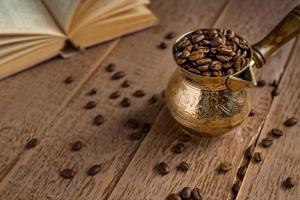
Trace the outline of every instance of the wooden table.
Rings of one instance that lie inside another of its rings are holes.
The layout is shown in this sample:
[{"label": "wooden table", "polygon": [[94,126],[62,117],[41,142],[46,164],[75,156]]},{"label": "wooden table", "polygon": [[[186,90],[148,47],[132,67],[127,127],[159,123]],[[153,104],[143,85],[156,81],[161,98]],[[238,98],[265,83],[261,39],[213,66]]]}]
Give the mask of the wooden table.
[{"label": "wooden table", "polygon": [[[289,190],[282,188],[282,183],[289,175],[300,181],[300,124],[290,128],[283,127],[283,122],[290,116],[300,118],[300,65],[300,44],[299,39],[292,40],[279,51],[268,64],[256,72],[258,79],[263,79],[268,82],[279,81],[280,95],[272,98],[270,94],[272,90],[271,86],[252,89],[253,107],[256,111],[256,115],[247,119],[243,124],[224,136],[217,138],[201,138],[193,136],[184,153],[175,156],[170,150],[184,132],[174,121],[166,109],[162,98],[152,106],[148,100],[153,94],[160,94],[164,88],[169,77],[176,66],[171,56],[170,49],[173,42],[164,39],[164,35],[170,31],[174,31],[179,35],[187,31],[207,27],[221,27],[230,28],[244,36],[252,43],[258,41],[274,27],[299,1],[295,0],[249,0],[245,1],[233,0],[208,1],[204,0],[170,0],[166,1],[152,0],[151,8],[160,20],[160,26],[94,47],[75,57],[64,60],[57,58],[0,82],[0,200],[90,200],[94,199],[125,200],[155,200],[164,199],[169,193],[178,192],[185,186],[198,187],[202,190],[205,199],[222,200],[226,199],[251,200],[300,200],[300,184]],[[133,131],[123,125],[129,117],[153,124],[150,132],[141,139],[134,141],[127,139]],[[275,140],[270,148],[264,148],[259,145],[261,140],[267,136],[272,128],[281,128],[285,135]],[[262,153],[263,161],[259,163],[249,162],[244,157],[245,149],[251,144],[255,144],[255,150]],[[118,70],[126,71],[126,78],[113,82],[110,78],[111,74],[105,71],[105,66],[109,63],[115,63]],[[233,184],[238,180],[237,169],[244,165],[248,168],[236,198],[231,190]],[[159,176],[153,168],[160,161],[168,162],[172,171],[166,176]],[[59,176],[59,171],[65,168],[71,168],[78,171],[72,180],[66,180]],[[219,174],[216,170],[221,161],[230,161],[234,167],[226,174]],[[92,177],[86,174],[89,167],[95,164],[101,164],[102,168],[99,174]],[[182,160],[190,163],[190,170],[184,174],[175,169]],[[82,141],[84,146],[79,152],[70,151],[70,144],[76,141]],[[105,117],[105,123],[100,126],[93,125],[93,118],[100,113]],[[32,138],[36,138],[40,141],[35,148],[25,150],[24,146]],[[144,89],[148,95],[142,98],[133,98],[132,93],[137,89]],[[120,102],[123,97],[129,97],[133,103],[127,108],[120,107]],[[82,109],[89,100],[97,101],[97,107],[90,110]],[[122,93],[121,97],[113,101],[107,97],[117,89]],[[63,84],[64,79],[70,75],[76,77],[72,84]],[[120,84],[126,79],[133,83],[129,88],[120,88]],[[163,41],[167,41],[168,49],[157,49],[157,45]],[[85,94],[92,88],[97,88],[97,94],[91,97]]]}]

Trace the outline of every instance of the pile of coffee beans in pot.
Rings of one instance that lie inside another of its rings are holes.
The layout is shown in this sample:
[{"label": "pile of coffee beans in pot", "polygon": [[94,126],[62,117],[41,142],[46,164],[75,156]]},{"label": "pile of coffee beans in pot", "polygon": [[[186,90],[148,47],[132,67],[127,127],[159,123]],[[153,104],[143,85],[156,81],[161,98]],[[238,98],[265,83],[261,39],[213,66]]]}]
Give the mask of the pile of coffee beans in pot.
[{"label": "pile of coffee beans in pot", "polygon": [[185,36],[178,41],[174,46],[174,54],[176,62],[178,65],[192,73],[199,75],[213,77],[217,77],[229,75],[233,74],[241,70],[250,63],[250,50],[248,42],[239,36],[235,34],[232,30],[218,29],[201,29],[193,32]]}]

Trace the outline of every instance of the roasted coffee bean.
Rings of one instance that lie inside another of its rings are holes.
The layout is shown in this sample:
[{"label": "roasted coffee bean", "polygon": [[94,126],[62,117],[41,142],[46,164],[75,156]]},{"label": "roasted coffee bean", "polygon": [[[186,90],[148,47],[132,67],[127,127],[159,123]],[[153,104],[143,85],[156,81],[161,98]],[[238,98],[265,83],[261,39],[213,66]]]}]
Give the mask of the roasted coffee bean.
[{"label": "roasted coffee bean", "polygon": [[273,136],[277,137],[281,137],[283,135],[283,131],[279,129],[274,128],[274,130],[273,128],[270,132]]},{"label": "roasted coffee bean", "polygon": [[170,172],[170,168],[168,164],[164,162],[162,162],[157,165],[157,170],[159,174],[164,175],[168,174]]},{"label": "roasted coffee bean", "polygon": [[221,37],[217,37],[213,39],[211,43],[211,46],[216,47],[224,43],[223,42],[223,41]]},{"label": "roasted coffee bean", "polygon": [[209,69],[209,64],[205,64],[207,65],[202,65],[196,68],[200,71],[203,72],[210,70]]},{"label": "roasted coffee bean", "polygon": [[289,127],[291,127],[297,124],[298,120],[297,118],[293,117],[288,119],[284,122],[285,127],[286,126]]},{"label": "roasted coffee bean", "polygon": [[73,143],[71,147],[72,152],[73,151],[77,151],[81,150],[83,145],[82,142],[78,141],[77,141]]},{"label": "roasted coffee bean", "polygon": [[270,86],[274,87],[275,88],[279,87],[278,86],[278,81],[277,80],[273,80],[270,84]]},{"label": "roasted coffee bean", "polygon": [[182,171],[184,172],[188,171],[190,167],[188,163],[184,162],[181,162],[178,166],[177,168]]},{"label": "roasted coffee bean", "polygon": [[184,50],[189,51],[189,52],[192,51],[192,50],[194,46],[193,45],[189,45],[185,47]]},{"label": "roasted coffee bean", "polygon": [[173,193],[173,194],[168,195],[166,199],[167,200],[181,200],[181,197],[177,194]]},{"label": "roasted coffee bean", "polygon": [[97,94],[97,90],[94,88],[90,90],[86,95],[88,96],[92,96],[96,94]]},{"label": "roasted coffee bean", "polygon": [[262,87],[266,85],[266,81],[264,80],[258,80],[257,82],[257,86],[260,87]]},{"label": "roasted coffee bean", "polygon": [[190,55],[190,51],[186,50],[185,49],[182,53],[181,57],[184,58],[188,58]]},{"label": "roasted coffee bean", "polygon": [[235,70],[232,68],[228,68],[226,71],[226,75],[231,75],[235,73]]},{"label": "roasted coffee bean", "polygon": [[216,71],[212,71],[212,76],[217,77],[221,77],[222,75],[222,71],[220,70]]},{"label": "roasted coffee bean", "polygon": [[142,90],[136,90],[133,94],[133,96],[137,97],[141,97],[145,96],[145,92]]},{"label": "roasted coffee bean", "polygon": [[216,70],[214,71],[221,70],[222,69],[222,65],[220,61],[213,61],[210,66],[211,70]]},{"label": "roasted coffee bean", "polygon": [[89,101],[84,107],[86,109],[91,109],[96,107],[97,105],[97,103],[93,101]]},{"label": "roasted coffee bean", "polygon": [[232,187],[232,191],[236,194],[239,192],[241,185],[241,181],[237,179],[233,185]]},{"label": "roasted coffee bean", "polygon": [[296,182],[294,178],[292,177],[287,177],[285,181],[283,182],[283,186],[288,189],[293,188],[296,184]]},{"label": "roasted coffee bean", "polygon": [[228,162],[222,162],[219,166],[219,171],[223,172],[227,172],[231,170],[232,168],[232,164]]},{"label": "roasted coffee bean", "polygon": [[256,115],[256,111],[253,109],[251,109],[249,113],[249,116],[252,117]]},{"label": "roasted coffee bean", "polygon": [[131,82],[127,80],[125,80],[121,85],[121,87],[126,88],[128,88],[131,84]]},{"label": "roasted coffee bean", "polygon": [[185,37],[181,39],[176,45],[179,49],[185,48],[186,47],[191,44],[191,43],[187,37]]},{"label": "roasted coffee bean", "polygon": [[114,91],[116,92],[111,93],[109,97],[111,99],[115,99],[121,96],[121,93],[118,91]]},{"label": "roasted coffee bean", "polygon": [[29,140],[25,146],[26,149],[30,149],[35,147],[35,145],[36,147],[38,143],[38,139],[37,138],[33,138]]},{"label": "roasted coffee bean", "polygon": [[190,199],[192,196],[192,189],[189,187],[185,187],[181,190],[180,195],[183,199]]},{"label": "roasted coffee bean", "polygon": [[274,97],[279,95],[280,93],[280,92],[278,88],[274,88],[271,93],[272,96]]},{"label": "roasted coffee bean", "polygon": [[186,62],[186,59],[178,58],[177,60],[176,58],[176,63],[180,65],[181,65]]},{"label": "roasted coffee bean", "polygon": [[131,100],[128,98],[127,97],[123,98],[123,99],[120,103],[122,107],[129,107],[131,104]]},{"label": "roasted coffee bean", "polygon": [[67,168],[65,169],[61,171],[60,170],[60,174],[59,172],[60,176],[64,178],[65,179],[70,179],[74,178],[74,177],[76,173],[73,169]]},{"label": "roasted coffee bean", "polygon": [[253,155],[255,147],[255,146],[256,145],[252,144],[246,149],[245,154],[246,158],[251,159]]},{"label": "roasted coffee bean", "polygon": [[159,49],[166,49],[167,48],[167,44],[165,42],[161,42],[158,46]]},{"label": "roasted coffee bean", "polygon": [[234,56],[235,54],[233,50],[229,48],[223,47],[219,48],[218,47],[218,52],[223,55],[230,56]]},{"label": "roasted coffee bean", "polygon": [[159,99],[159,95],[158,94],[154,94],[154,96],[153,94],[149,100],[150,105],[151,104],[155,104],[158,100]]},{"label": "roasted coffee bean", "polygon": [[186,134],[183,134],[179,136],[178,140],[182,142],[190,142],[192,138],[190,135]]},{"label": "roasted coffee bean", "polygon": [[235,60],[234,66],[235,70],[240,71],[242,68],[242,61],[243,63],[242,58],[241,56],[238,56]]},{"label": "roasted coffee bean", "polygon": [[216,58],[220,61],[224,63],[225,62],[227,62],[231,60],[233,58],[230,56],[220,55],[216,55]]},{"label": "roasted coffee bean", "polygon": [[200,75],[202,73],[200,71],[194,68],[188,68],[187,70],[192,73]]},{"label": "roasted coffee bean", "polygon": [[235,35],[234,31],[230,30],[227,30],[226,33],[226,37],[229,38],[234,38],[235,36]]},{"label": "roasted coffee bean", "polygon": [[172,39],[176,37],[176,33],[174,32],[170,32],[165,35],[165,39]]},{"label": "roasted coffee bean", "polygon": [[189,58],[190,61],[195,61],[201,59],[204,55],[203,51],[199,50],[198,51],[194,51],[190,53]]},{"label": "roasted coffee bean", "polygon": [[262,157],[261,153],[260,152],[256,152],[253,154],[253,158],[255,162],[261,162],[263,158]]},{"label": "roasted coffee bean", "polygon": [[73,82],[75,79],[73,76],[68,76],[64,81],[65,84],[69,84]]},{"label": "roasted coffee bean", "polygon": [[241,55],[243,56],[241,57],[247,58],[247,53],[248,55],[247,50],[244,50]]},{"label": "roasted coffee bean", "polygon": [[204,39],[206,40],[202,40],[202,44],[204,45],[208,45],[207,46],[211,44],[211,42],[212,41],[208,40]]},{"label": "roasted coffee bean", "polygon": [[178,143],[172,147],[172,151],[177,154],[183,153],[185,150],[185,145],[182,143]]},{"label": "roasted coffee bean", "polygon": [[129,138],[132,140],[139,140],[144,136],[139,132],[134,132],[130,134]]},{"label": "roasted coffee bean", "polygon": [[113,80],[117,80],[122,78],[125,77],[125,72],[121,71],[117,71],[119,72],[114,73],[111,78]]},{"label": "roasted coffee bean", "polygon": [[142,133],[148,133],[150,130],[152,126],[150,123],[147,122],[143,124],[141,130]]},{"label": "roasted coffee bean", "polygon": [[198,43],[204,39],[206,37],[203,35],[193,35],[192,38],[192,42],[194,43]]},{"label": "roasted coffee bean", "polygon": [[105,68],[106,71],[109,72],[113,72],[116,68],[115,64],[111,63],[109,63]]},{"label": "roasted coffee bean", "polygon": [[194,188],[192,191],[192,196],[194,200],[203,200],[203,198],[201,192],[199,188]]},{"label": "roasted coffee bean", "polygon": [[104,122],[104,117],[100,114],[98,115],[94,118],[94,121],[93,121],[95,125],[99,125],[98,126],[103,124]]},{"label": "roasted coffee bean", "polygon": [[87,175],[92,176],[96,175],[97,174],[101,171],[101,165],[94,165],[88,169],[87,174]]},{"label": "roasted coffee bean", "polygon": [[238,170],[237,174],[242,180],[246,172],[247,168],[247,166],[241,166]]},{"label": "roasted coffee bean", "polygon": [[269,138],[264,138],[263,140],[262,138],[261,145],[264,147],[268,147],[272,145],[273,144],[273,140]]},{"label": "roasted coffee bean", "polygon": [[221,66],[225,69],[227,69],[232,67],[234,65],[230,62],[226,62],[228,63],[225,63]]},{"label": "roasted coffee bean", "polygon": [[210,48],[208,47],[201,46],[197,48],[199,49],[197,50],[201,50],[203,53],[207,54],[206,53],[210,52]]},{"label": "roasted coffee bean", "polygon": [[202,72],[201,75],[206,76],[211,76],[211,72],[209,71],[205,71],[207,72]]},{"label": "roasted coffee bean", "polygon": [[132,129],[136,129],[139,128],[140,124],[138,120],[134,119],[130,119],[132,118],[128,119],[125,125],[130,128]]}]

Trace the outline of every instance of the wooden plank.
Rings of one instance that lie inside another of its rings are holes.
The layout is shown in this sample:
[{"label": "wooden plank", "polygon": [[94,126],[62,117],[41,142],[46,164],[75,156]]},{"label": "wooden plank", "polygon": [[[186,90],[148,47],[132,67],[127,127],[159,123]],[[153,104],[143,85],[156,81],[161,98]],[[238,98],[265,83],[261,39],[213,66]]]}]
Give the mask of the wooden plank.
[{"label": "wooden plank", "polygon": [[[166,50],[157,49],[157,45],[162,41],[165,34],[171,30],[180,33],[186,30],[192,30],[199,26],[208,27],[212,25],[226,2],[225,0],[219,0],[217,4],[203,0],[194,0],[187,3],[182,1],[153,1],[151,8],[161,20],[159,27],[129,37],[123,40],[113,53],[106,61],[104,65],[113,62],[117,64],[117,70],[122,70],[127,72],[126,79],[132,81],[132,87],[120,90],[123,96],[116,100],[109,100],[108,96],[119,88],[123,80],[115,81],[110,80],[111,75],[100,68],[64,110],[47,131],[38,136],[41,141],[36,148],[25,152],[11,171],[0,184],[0,197],[7,200],[19,198],[23,200],[32,199],[106,199],[122,174],[141,142],[128,140],[128,136],[132,131],[124,127],[124,122],[130,117],[138,118],[142,122],[153,122],[163,105],[161,100],[154,105],[149,105],[148,99],[152,94],[161,92],[170,74],[174,69],[175,65],[170,53],[170,48]],[[77,174],[73,180],[61,180],[58,171],[66,167],[77,169]],[[95,178],[87,177],[86,172],[90,166],[99,163],[103,163],[103,169]],[[81,152],[70,152],[70,143],[80,139],[85,145]],[[100,113],[103,114],[106,121],[101,127],[93,126],[92,121],[94,116]],[[128,108],[123,108],[119,105],[121,98],[126,96],[132,99],[132,106]],[[99,104],[94,110],[84,111],[83,107],[89,99],[95,101]],[[141,99],[133,98],[132,93],[137,89],[145,89],[147,95]],[[98,89],[98,94],[92,97],[87,97],[85,93],[92,88]],[[170,46],[174,40],[167,42]],[[204,2],[207,7],[203,7]]]},{"label": "wooden plank", "polygon": [[[270,107],[272,100],[270,93],[272,89],[268,87],[252,89],[253,99],[253,106],[257,113],[255,117],[250,117],[240,126],[236,128],[228,134],[218,138],[204,138],[193,136],[191,142],[186,146],[187,150],[182,154],[178,155],[174,155],[171,150],[173,145],[177,143],[181,134],[186,133],[174,121],[167,110],[163,110],[152,129],[143,142],[110,196],[109,200],[134,199],[164,199],[168,194],[179,192],[184,186],[197,187],[201,188],[204,195],[204,199],[230,199],[234,198],[231,192],[231,187],[234,182],[239,165],[244,159],[243,153],[249,144],[255,141]],[[240,1],[236,0],[231,2],[225,11],[223,16],[218,20],[216,26],[219,27],[225,26],[239,32],[247,37],[251,42],[267,33],[298,1],[291,1],[283,3],[278,1]],[[293,41],[279,51],[271,62],[262,69],[257,71],[258,79],[262,78],[269,82],[279,79],[282,73],[292,47]],[[160,176],[155,172],[154,168],[161,160],[170,164],[171,172],[165,176]],[[231,162],[233,166],[232,170],[225,174],[221,174],[216,171],[219,165],[222,161],[227,161]],[[180,172],[175,168],[182,161],[190,162],[191,168],[187,173]]]},{"label": "wooden plank", "polygon": [[[1,97],[0,107],[0,180],[2,180],[24,153],[24,147],[27,141],[32,137],[41,137],[46,127],[55,119],[57,115],[74,94],[73,94],[91,74],[99,66],[99,61],[102,61],[106,55],[110,52],[115,45],[115,42],[111,42],[90,49],[69,59],[56,58],[34,67],[27,71],[10,77],[0,82],[0,99]],[[75,79],[73,83],[67,85],[62,82],[69,76],[73,76]],[[98,65],[91,65],[94,63]]]},{"label": "wooden plank", "polygon": [[300,150],[299,146],[300,142],[300,138],[299,134],[300,126],[299,122],[295,127],[285,127],[283,124],[286,119],[293,117],[300,119],[300,98],[299,100],[300,92],[299,88],[300,82],[300,71],[299,67],[300,59],[300,40],[298,39],[294,51],[282,78],[279,84],[279,88],[281,92],[279,96],[275,98],[259,139],[259,144],[260,144],[262,139],[270,136],[269,131],[274,128],[278,128],[283,130],[285,134],[280,138],[275,139],[273,145],[268,148],[264,148],[260,145],[256,146],[255,151],[261,152],[264,158],[262,163],[259,164],[251,162],[248,169],[240,192],[237,199],[267,199],[271,200],[280,199],[297,200],[300,196],[300,189],[299,185],[293,188],[288,190],[281,186],[285,179],[290,176],[299,181],[300,179]]}]

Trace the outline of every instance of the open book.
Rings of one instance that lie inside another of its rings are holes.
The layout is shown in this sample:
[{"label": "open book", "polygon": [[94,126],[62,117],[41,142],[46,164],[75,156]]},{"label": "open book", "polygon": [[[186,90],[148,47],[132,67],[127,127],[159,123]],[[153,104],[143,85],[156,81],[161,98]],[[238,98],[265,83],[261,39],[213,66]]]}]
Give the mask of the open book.
[{"label": "open book", "polygon": [[74,45],[79,48],[83,48],[126,34],[146,28],[156,23],[156,19],[152,14],[145,6],[149,0],[0,0],[0,79],[29,67],[56,55],[64,48],[66,41],[70,41]]}]

